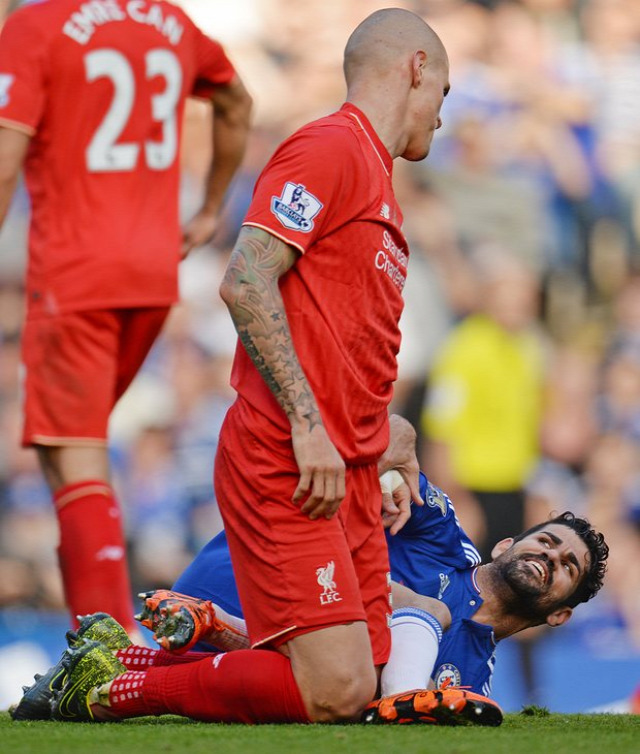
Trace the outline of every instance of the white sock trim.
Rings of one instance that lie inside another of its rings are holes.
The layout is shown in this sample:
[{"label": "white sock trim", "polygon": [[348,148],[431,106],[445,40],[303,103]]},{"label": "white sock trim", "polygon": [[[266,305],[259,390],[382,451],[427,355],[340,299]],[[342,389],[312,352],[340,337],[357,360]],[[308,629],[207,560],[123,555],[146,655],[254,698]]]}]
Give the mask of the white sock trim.
[{"label": "white sock trim", "polygon": [[393,612],[391,625],[399,625],[403,623],[412,623],[419,625],[421,621],[428,625],[434,632],[438,642],[442,641],[443,630],[439,621],[431,614],[419,608],[413,607],[399,608]]},{"label": "white sock trim", "polygon": [[427,689],[429,685],[438,654],[440,641],[443,633],[441,625],[435,617],[423,610],[416,608],[404,608],[394,611],[391,623],[392,645],[390,656],[381,676],[381,696],[389,696],[416,689]]}]

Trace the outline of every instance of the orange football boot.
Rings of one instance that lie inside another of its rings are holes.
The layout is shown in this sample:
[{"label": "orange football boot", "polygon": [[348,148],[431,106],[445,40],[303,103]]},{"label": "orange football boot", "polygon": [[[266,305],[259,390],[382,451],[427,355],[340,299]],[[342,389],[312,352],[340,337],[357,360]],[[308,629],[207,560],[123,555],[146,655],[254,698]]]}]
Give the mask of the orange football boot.
[{"label": "orange football boot", "polygon": [[460,687],[450,686],[435,690],[427,690],[419,689],[379,699],[369,704],[362,713],[361,722],[368,724],[414,724],[418,723],[440,725],[467,725],[500,726],[503,720],[503,715],[499,706],[490,699]]},{"label": "orange football boot", "polygon": [[[155,641],[166,650],[177,652],[186,652],[198,642],[204,640],[226,649],[235,640],[241,647],[247,639],[234,628],[217,618],[215,608],[211,601],[191,597],[180,593],[167,590],[156,590],[138,594],[143,601],[142,611],[134,617],[143,625],[153,631]],[[226,641],[219,641],[224,636]]]}]

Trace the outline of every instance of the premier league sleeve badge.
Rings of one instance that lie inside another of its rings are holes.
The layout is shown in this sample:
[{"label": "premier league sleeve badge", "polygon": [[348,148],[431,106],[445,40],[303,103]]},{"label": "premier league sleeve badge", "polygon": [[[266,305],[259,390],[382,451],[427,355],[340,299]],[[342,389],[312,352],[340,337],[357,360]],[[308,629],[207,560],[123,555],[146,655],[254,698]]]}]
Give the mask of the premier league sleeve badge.
[{"label": "premier league sleeve badge", "polygon": [[280,197],[272,196],[271,210],[284,227],[293,230],[308,233],[314,228],[313,220],[323,207],[322,203],[301,184],[286,182]]}]

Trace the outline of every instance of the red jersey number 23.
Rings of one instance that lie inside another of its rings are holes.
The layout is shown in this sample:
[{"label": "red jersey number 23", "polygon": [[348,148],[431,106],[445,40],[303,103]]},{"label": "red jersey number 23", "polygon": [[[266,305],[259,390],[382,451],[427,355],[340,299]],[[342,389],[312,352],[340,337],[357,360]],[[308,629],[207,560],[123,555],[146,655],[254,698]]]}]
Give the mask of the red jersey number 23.
[{"label": "red jersey number 23", "polygon": [[129,120],[136,96],[136,84],[132,66],[123,54],[113,49],[97,49],[85,55],[85,70],[89,83],[104,76],[113,83],[113,97],[104,118],[96,130],[86,150],[87,169],[91,172],[130,171],[135,168],[140,150],[144,149],[144,159],[149,169],[160,170],[168,168],[174,161],[178,147],[176,109],[180,96],[182,84],[182,69],[176,56],[170,50],[160,48],[149,50],[145,56],[145,69],[147,80],[161,75],[167,83],[163,92],[151,95],[151,118],[162,125],[162,137],[160,141],[146,140],[142,143],[116,143]]}]

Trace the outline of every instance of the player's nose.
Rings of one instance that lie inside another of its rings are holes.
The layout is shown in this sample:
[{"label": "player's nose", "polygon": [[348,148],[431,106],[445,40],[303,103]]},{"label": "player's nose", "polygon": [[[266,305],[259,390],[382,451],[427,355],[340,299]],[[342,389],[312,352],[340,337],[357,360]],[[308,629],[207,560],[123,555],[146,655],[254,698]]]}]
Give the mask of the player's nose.
[{"label": "player's nose", "polygon": [[552,574],[558,567],[560,563],[560,553],[556,547],[553,547],[548,550],[545,553],[549,567]]}]

